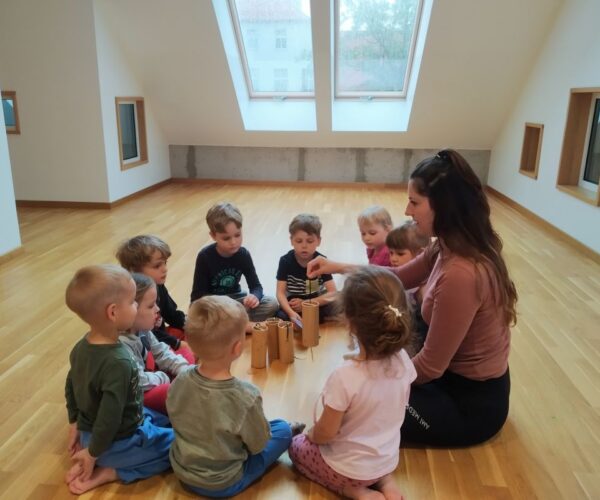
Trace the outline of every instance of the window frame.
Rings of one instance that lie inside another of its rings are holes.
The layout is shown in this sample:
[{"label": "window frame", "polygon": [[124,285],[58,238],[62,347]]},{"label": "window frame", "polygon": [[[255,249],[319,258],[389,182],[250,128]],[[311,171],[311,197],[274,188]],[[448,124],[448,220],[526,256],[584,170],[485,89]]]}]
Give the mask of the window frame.
[{"label": "window frame", "polygon": [[6,134],[13,134],[20,135],[20,124],[16,91],[8,90],[4,91],[1,91],[1,100],[11,100],[13,104],[13,112],[15,119],[15,126],[8,126],[5,122]]},{"label": "window frame", "polygon": [[[120,166],[121,170],[127,170],[134,167],[148,163],[147,139],[146,134],[145,111],[144,98],[140,97],[116,97],[115,100],[117,123],[118,143]],[[124,161],[120,109],[121,104],[134,104],[134,114],[136,133],[137,156]]]},{"label": "window frame", "polygon": [[333,86],[333,98],[339,100],[405,100],[407,96],[409,84],[414,58],[416,45],[420,28],[422,16],[424,0],[418,0],[417,10],[415,18],[415,26],[412,34],[404,80],[403,88],[401,92],[384,91],[346,91],[342,92],[338,91],[339,73],[338,55],[339,51],[339,15],[340,9],[339,4],[340,0],[334,0],[333,21],[333,30],[334,28],[333,41],[334,47],[332,56],[334,61],[333,76],[334,81]]},{"label": "window frame", "polygon": [[579,183],[582,176],[582,170],[586,165],[587,149],[589,142],[590,126],[590,113],[595,105],[595,95],[600,94],[600,87],[585,88],[571,88],[564,131],[562,147],[556,185],[557,189],[584,202],[594,206],[600,206],[600,184],[591,184],[592,188],[584,187]]},{"label": "window frame", "polygon": [[[235,0],[227,0],[228,9],[230,16],[243,72],[247,91],[249,99],[254,100],[285,100],[289,99],[296,100],[315,100],[315,92],[291,91],[279,92],[281,91],[263,92],[255,91],[252,80],[244,42],[237,8],[235,4]],[[289,37],[286,36],[286,48],[277,48],[274,50],[286,50]],[[313,72],[314,76],[314,52],[312,58]],[[311,22],[312,20],[312,12],[311,14]],[[311,28],[311,36],[312,34],[312,26]]]},{"label": "window frame", "polygon": [[599,189],[600,179],[598,184],[585,179],[585,173],[588,163],[589,150],[592,139],[591,135],[594,128],[597,136],[600,132],[600,127],[594,127],[594,119],[596,112],[596,106],[600,107],[600,91],[592,94],[587,126],[585,137],[585,145],[583,150],[582,161],[580,169],[579,181],[578,185],[583,188],[593,191]]}]

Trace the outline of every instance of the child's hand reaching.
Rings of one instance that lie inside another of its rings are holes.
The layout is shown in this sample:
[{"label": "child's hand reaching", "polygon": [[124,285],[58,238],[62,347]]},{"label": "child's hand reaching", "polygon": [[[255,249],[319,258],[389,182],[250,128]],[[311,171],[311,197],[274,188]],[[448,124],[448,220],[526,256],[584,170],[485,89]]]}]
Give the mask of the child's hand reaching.
[{"label": "child's hand reaching", "polygon": [[252,294],[249,294],[243,299],[242,304],[248,309],[252,309],[256,308],[259,304],[260,302],[256,296]]},{"label": "child's hand reaching", "polygon": [[293,298],[289,300],[289,304],[292,309],[296,312],[298,313],[302,311],[302,299],[298,298]]},{"label": "child's hand reaching", "polygon": [[79,476],[81,481],[85,481],[89,480],[93,472],[96,460],[96,458],[90,455],[88,448],[84,448],[75,453],[72,457],[72,460],[81,467],[81,471]]},{"label": "child's hand reaching", "polygon": [[77,428],[77,422],[70,424],[69,428],[68,437],[67,449],[71,458],[76,453],[81,450],[80,439],[80,434]]}]

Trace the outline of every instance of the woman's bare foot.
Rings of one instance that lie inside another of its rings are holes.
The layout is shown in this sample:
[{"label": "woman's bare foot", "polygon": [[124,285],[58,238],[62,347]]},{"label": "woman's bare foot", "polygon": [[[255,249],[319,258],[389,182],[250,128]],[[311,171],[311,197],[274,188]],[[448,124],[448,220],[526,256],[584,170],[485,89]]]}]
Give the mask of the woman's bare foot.
[{"label": "woman's bare foot", "polygon": [[348,487],[343,490],[343,495],[352,499],[363,500],[381,500],[385,498],[383,494],[379,491],[365,487]]},{"label": "woman's bare foot", "polygon": [[378,481],[373,487],[377,489],[382,492],[386,500],[402,500],[403,496],[398,486],[390,474],[388,474]]},{"label": "woman's bare foot", "polygon": [[296,421],[290,423],[290,425],[292,433],[292,437],[293,437],[302,433],[306,426],[304,423]]},{"label": "woman's bare foot", "polygon": [[74,479],[70,482],[68,484],[70,491],[74,494],[79,495],[94,488],[103,484],[116,481],[118,478],[115,468],[96,467],[91,476],[87,481],[82,481],[79,476]]}]

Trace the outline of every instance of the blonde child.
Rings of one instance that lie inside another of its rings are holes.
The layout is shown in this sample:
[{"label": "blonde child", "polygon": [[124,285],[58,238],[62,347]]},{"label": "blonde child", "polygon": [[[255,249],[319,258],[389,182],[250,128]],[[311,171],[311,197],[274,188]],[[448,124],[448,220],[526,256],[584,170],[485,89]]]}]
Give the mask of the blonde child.
[{"label": "blonde child", "polygon": [[[250,319],[245,332],[250,333],[255,322],[260,322],[274,315],[278,309],[278,304],[275,298],[263,294],[263,289],[256,272],[250,253],[242,244],[243,239],[242,224],[243,220],[241,213],[237,207],[227,201],[213,205],[207,212],[206,221],[209,228],[209,233],[214,243],[205,247],[199,252],[196,260],[191,297],[191,302],[208,295],[226,295],[240,302],[246,310]],[[246,292],[241,290],[240,281],[243,275],[250,291]]]},{"label": "blonde child", "polygon": [[241,492],[265,473],[267,469],[288,448],[293,434],[301,432],[304,426],[300,424],[290,424],[282,420],[267,421],[264,415],[259,389],[251,383],[239,380],[231,375],[231,365],[242,353],[248,316],[243,305],[227,296],[207,296],[196,301],[190,306],[185,331],[191,347],[198,356],[200,365],[184,368],[173,382],[167,398],[167,407],[176,436],[170,452],[171,463],[174,471],[185,489],[199,495],[214,497],[229,497]]},{"label": "blonde child", "polygon": [[309,261],[321,255],[316,249],[321,244],[321,231],[322,225],[319,218],[315,215],[302,213],[296,216],[289,225],[290,240],[293,248],[280,258],[277,273],[277,297],[280,307],[277,316],[282,319],[296,321],[301,319],[302,301],[309,299],[316,301],[319,305],[319,317],[320,321],[333,315],[332,298],[336,291],[336,286],[331,275],[325,274],[311,280],[307,278],[306,267]]},{"label": "blonde child", "polygon": [[[430,244],[430,238],[419,233],[413,220],[411,220],[394,229],[387,234],[386,243],[390,252],[390,262],[393,267],[399,267],[409,262],[420,254]],[[428,331],[428,326],[423,319],[421,312],[421,307],[423,300],[423,295],[424,283],[423,285],[407,291],[413,315],[413,328],[415,332],[414,344],[410,349],[412,355],[419,351],[423,344]]]},{"label": "blonde child", "polygon": [[380,206],[371,206],[361,212],[358,217],[358,224],[361,235],[361,239],[366,246],[366,251],[369,263],[371,264],[390,267],[390,257],[388,248],[386,245],[386,238],[393,226],[390,214],[386,209]]},{"label": "blonde child", "polygon": [[159,310],[155,324],[152,329],[155,336],[158,340],[167,344],[178,354],[183,355],[191,364],[195,361],[188,345],[184,340],[183,331],[185,320],[185,313],[177,309],[177,305],[170,295],[165,284],[168,272],[167,262],[171,255],[171,250],[167,243],[155,235],[139,235],[128,239],[121,244],[117,250],[116,255],[117,259],[124,268],[131,272],[143,273],[153,279],[156,284],[157,294],[157,303]]},{"label": "blonde child", "polygon": [[174,435],[165,416],[143,407],[138,370],[128,350],[119,340],[119,332],[131,328],[137,315],[136,286],[129,273],[120,267],[112,265],[82,267],[74,276],[66,290],[66,305],[89,325],[89,331],[74,347],[70,354],[70,369],[67,376],[65,390],[69,423],[68,451],[74,463],[65,479],[72,493],[81,494],[104,483],[120,480],[126,483],[161,473],[169,468],[168,452]]},{"label": "blonde child", "polygon": [[159,310],[156,303],[157,295],[157,287],[152,278],[140,273],[133,273],[132,276],[136,284],[136,301],[138,305],[137,314],[133,324],[126,334],[120,336],[120,340],[130,349],[137,364],[141,387],[144,392],[144,406],[160,412],[166,415],[166,399],[171,377],[175,377],[182,369],[190,364],[183,356],[174,354],[166,343],[158,341],[151,330],[155,323],[155,319]]},{"label": "blonde child", "polygon": [[389,270],[376,266],[365,266],[357,269],[346,281],[342,292],[341,303],[353,337],[358,342],[359,352],[353,359],[348,359],[329,376],[318,402],[322,404],[323,410],[315,424],[307,433],[294,437],[288,454],[296,467],[302,474],[339,494],[354,498],[375,498],[400,499],[402,496],[391,476],[399,461],[400,431],[409,397],[411,383],[416,377],[415,369],[403,347],[409,342],[411,334],[410,315],[407,309],[406,295],[399,279]]}]

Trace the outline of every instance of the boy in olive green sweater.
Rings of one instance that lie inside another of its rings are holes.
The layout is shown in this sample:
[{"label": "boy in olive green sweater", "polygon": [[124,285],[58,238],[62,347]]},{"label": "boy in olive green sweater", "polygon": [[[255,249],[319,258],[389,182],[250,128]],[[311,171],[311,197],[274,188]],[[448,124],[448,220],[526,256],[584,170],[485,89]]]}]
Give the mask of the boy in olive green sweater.
[{"label": "boy in olive green sweater", "polygon": [[184,488],[197,494],[210,497],[228,497],[238,494],[263,475],[267,470],[289,446],[293,435],[302,431],[305,425],[278,420],[267,421],[263,412],[260,390],[251,383],[232,377],[231,364],[242,353],[248,316],[243,305],[230,297],[214,295],[201,298],[191,304],[185,327],[185,334],[191,348],[199,357],[200,365],[184,368],[172,383],[167,399],[167,407],[176,436],[170,452],[171,465]]},{"label": "boy in olive green sweater", "polygon": [[66,305],[90,326],[90,330],[74,347],[70,355],[70,368],[66,382],[65,393],[70,426],[69,431],[68,450],[74,463],[65,478],[72,493],[79,494],[105,483],[120,480],[126,483],[157,474],[169,468],[168,451],[174,436],[167,417],[143,407],[137,367],[128,350],[118,339],[120,332],[131,327],[137,314],[137,304],[135,300],[136,286],[129,273],[120,267],[112,265],[100,265],[81,268],[68,285],[66,293]]}]

